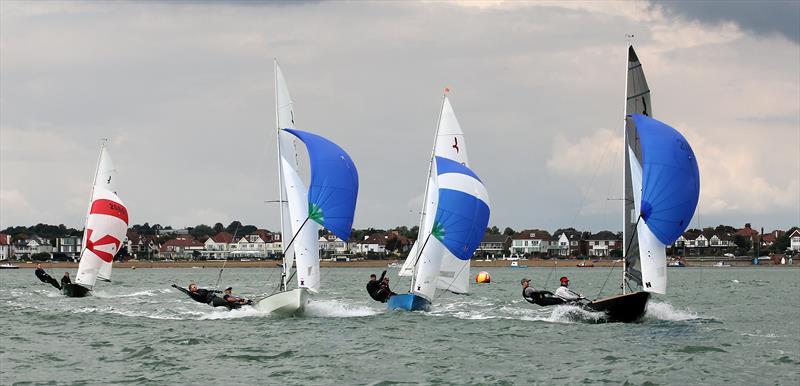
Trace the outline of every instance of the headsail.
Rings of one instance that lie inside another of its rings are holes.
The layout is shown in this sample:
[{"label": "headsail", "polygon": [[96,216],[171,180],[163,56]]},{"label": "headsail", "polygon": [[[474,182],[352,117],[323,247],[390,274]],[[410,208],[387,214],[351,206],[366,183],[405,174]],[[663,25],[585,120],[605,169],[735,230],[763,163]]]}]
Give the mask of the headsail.
[{"label": "headsail", "polygon": [[[625,175],[623,245],[623,249],[626,265],[626,276],[638,285],[642,285],[639,252],[639,243],[636,237],[636,223],[639,213],[635,205],[634,194],[634,188],[631,181],[632,177],[631,170],[637,167],[641,170],[642,158],[642,153],[636,128],[626,124],[624,143],[624,155],[625,159],[624,170]],[[627,63],[627,82],[625,116],[632,114],[640,114],[652,117],[652,106],[650,100],[650,91],[645,78],[642,66],[632,46],[629,45]]]},{"label": "headsail", "polygon": [[673,128],[659,121],[640,114],[634,114],[628,118],[628,125],[637,131],[640,141],[643,164],[632,163],[631,182],[634,189],[634,202],[637,213],[637,234],[642,286],[646,292],[666,293],[666,246],[671,245],[683,232],[688,226],[696,208],[699,196],[699,172],[696,158],[691,147],[683,136]]},{"label": "headsail", "polygon": [[[310,159],[311,179],[302,220],[303,233],[308,233],[308,238],[314,240],[315,246],[306,257],[302,257],[298,250],[300,245],[294,246],[297,253],[297,265],[298,285],[318,292],[320,282],[317,226],[324,226],[342,240],[348,240],[351,234],[358,189],[358,173],[350,156],[338,145],[316,134],[294,129],[284,129],[298,138],[306,145]],[[295,210],[292,210],[292,222],[297,221]],[[298,176],[296,183],[301,183]],[[290,209],[294,206],[290,202]],[[307,243],[311,246],[311,240]]]}]

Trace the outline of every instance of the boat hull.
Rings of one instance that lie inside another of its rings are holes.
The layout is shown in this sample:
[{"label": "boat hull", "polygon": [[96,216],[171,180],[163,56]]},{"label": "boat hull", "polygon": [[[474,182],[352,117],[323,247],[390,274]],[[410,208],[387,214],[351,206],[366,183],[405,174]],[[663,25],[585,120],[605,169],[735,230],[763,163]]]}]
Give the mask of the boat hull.
[{"label": "boat hull", "polygon": [[585,305],[585,308],[594,311],[600,311],[605,312],[610,322],[635,322],[641,319],[644,315],[646,310],[646,306],[651,293],[641,291],[598,300],[592,302]]},{"label": "boat hull", "polygon": [[390,310],[421,311],[429,311],[431,303],[426,299],[417,295],[408,293],[410,294],[403,294],[391,296],[387,301],[387,305]]},{"label": "boat hull", "polygon": [[65,296],[70,297],[85,297],[89,295],[91,291],[89,288],[80,285],[75,283],[65,284],[67,285],[62,286],[62,292]]},{"label": "boat hull", "polygon": [[260,311],[285,316],[297,316],[303,313],[308,302],[308,290],[304,287],[276,293],[258,301],[254,307]]}]

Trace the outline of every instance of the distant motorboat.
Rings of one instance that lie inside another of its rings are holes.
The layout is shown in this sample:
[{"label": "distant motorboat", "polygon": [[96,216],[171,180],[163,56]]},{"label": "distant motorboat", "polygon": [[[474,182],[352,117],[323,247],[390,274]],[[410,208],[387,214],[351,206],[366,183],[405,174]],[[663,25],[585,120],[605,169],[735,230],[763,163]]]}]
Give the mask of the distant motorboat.
[{"label": "distant motorboat", "polygon": [[2,263],[4,264],[0,264],[0,269],[19,269],[19,267],[15,265],[8,263]]},{"label": "distant motorboat", "polygon": [[396,262],[393,262],[389,264],[386,266],[389,268],[400,268],[401,266],[400,264]]},{"label": "distant motorboat", "polygon": [[669,262],[667,266],[670,267],[686,267],[686,265],[683,261],[679,260],[676,260]]},{"label": "distant motorboat", "polygon": [[713,267],[720,268],[724,268],[731,267],[731,265],[723,262],[724,261],[719,261],[713,265]]},{"label": "distant motorboat", "polygon": [[527,266],[520,266],[518,261],[513,261],[510,263],[510,267],[513,268],[527,268]]},{"label": "distant motorboat", "polygon": [[594,267],[594,266],[593,262],[584,260],[576,265],[576,266],[580,268],[589,268]]}]

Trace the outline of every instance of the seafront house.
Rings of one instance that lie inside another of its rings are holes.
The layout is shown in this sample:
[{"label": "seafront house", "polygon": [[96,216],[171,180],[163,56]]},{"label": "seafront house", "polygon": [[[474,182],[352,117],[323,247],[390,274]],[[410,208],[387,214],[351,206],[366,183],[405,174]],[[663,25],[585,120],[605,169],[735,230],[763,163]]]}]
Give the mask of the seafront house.
[{"label": "seafront house", "polygon": [[588,256],[593,257],[607,257],[612,255],[612,251],[616,251],[618,252],[617,256],[621,256],[622,238],[620,234],[616,234],[610,231],[604,230],[589,236],[588,241]]},{"label": "seafront house", "polygon": [[480,243],[478,248],[475,253],[476,256],[497,257],[504,256],[506,252],[510,250],[511,242],[511,237],[506,235],[498,234],[492,234],[486,233]]},{"label": "seafront house", "polygon": [[229,254],[229,246],[233,240],[233,234],[224,231],[217,234],[206,239],[204,243],[204,249],[200,254],[207,259],[227,259]]},{"label": "seafront house", "polygon": [[275,237],[273,233],[264,229],[258,229],[252,233],[241,237],[230,244],[230,252],[229,256],[235,258],[262,258],[268,256],[267,245],[272,243],[275,241]]},{"label": "seafront house", "polygon": [[0,233],[0,260],[7,260],[13,255],[12,246],[12,239],[10,235]]},{"label": "seafront house", "polygon": [[795,228],[789,235],[790,243],[789,248],[793,251],[800,251],[800,228]]},{"label": "seafront house", "polygon": [[536,229],[531,230],[524,230],[511,236],[512,241],[511,250],[511,255],[538,255],[547,254],[551,238],[551,236],[547,231]]},{"label": "seafront house", "polygon": [[343,254],[349,252],[348,244],[333,234],[331,233],[327,233],[319,238],[319,243],[320,251],[324,254],[330,255],[339,254]]},{"label": "seafront house", "polygon": [[18,240],[13,244],[14,255],[16,259],[29,258],[33,255],[39,253],[47,253],[49,254],[53,252],[53,248],[49,240],[36,236],[34,236],[24,240]]},{"label": "seafront house", "polygon": [[174,239],[168,240],[161,246],[159,252],[163,259],[189,259],[200,256],[204,247],[204,245],[190,236],[186,235],[182,235]]},{"label": "seafront house", "polygon": [[386,254],[386,235],[383,233],[376,233],[371,235],[367,236],[362,240],[356,243],[353,249],[354,253],[369,254]]},{"label": "seafront house", "polygon": [[750,223],[746,223],[744,228],[742,228],[738,230],[734,233],[734,236],[738,236],[749,237],[753,243],[759,242],[758,241],[759,232],[757,230],[753,229],[752,228]]},{"label": "seafront house", "polygon": [[74,236],[69,236],[65,237],[60,237],[55,239],[56,241],[55,252],[62,253],[70,259],[76,259],[80,256],[82,244],[82,237]]}]

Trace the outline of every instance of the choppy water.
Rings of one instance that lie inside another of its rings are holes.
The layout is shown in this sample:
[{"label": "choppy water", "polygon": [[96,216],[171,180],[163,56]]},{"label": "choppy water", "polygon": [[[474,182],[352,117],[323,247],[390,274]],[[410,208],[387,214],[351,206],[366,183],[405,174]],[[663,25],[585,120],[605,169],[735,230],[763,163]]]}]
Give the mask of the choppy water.
[{"label": "choppy water", "polygon": [[[760,268],[671,268],[669,294],[652,299],[642,324],[594,324],[597,315],[569,307],[542,309],[521,300],[519,280],[524,274],[540,284],[550,273],[550,268],[489,269],[493,283],[473,286],[471,296],[445,295],[438,298],[431,313],[390,312],[368,298],[363,288],[368,274],[379,269],[323,269],[323,293],[314,297],[306,316],[298,318],[271,317],[250,309],[224,311],[194,302],[169,286],[195,280],[203,286],[215,285],[218,269],[119,269],[114,272],[114,284],[100,283],[94,297],[79,299],[64,298],[51,287],[36,280],[32,270],[0,271],[0,383],[141,384],[524,384],[719,384],[798,385],[800,377],[800,270]],[[222,285],[233,285],[237,294],[259,294],[277,284],[277,269],[225,269]],[[609,274],[608,268],[579,269],[561,269],[549,279],[553,288],[556,275],[569,274],[573,288],[593,298]],[[604,292],[615,292],[619,274],[616,269]],[[393,276],[396,291],[405,287]]]}]

